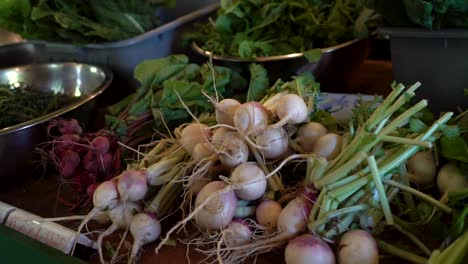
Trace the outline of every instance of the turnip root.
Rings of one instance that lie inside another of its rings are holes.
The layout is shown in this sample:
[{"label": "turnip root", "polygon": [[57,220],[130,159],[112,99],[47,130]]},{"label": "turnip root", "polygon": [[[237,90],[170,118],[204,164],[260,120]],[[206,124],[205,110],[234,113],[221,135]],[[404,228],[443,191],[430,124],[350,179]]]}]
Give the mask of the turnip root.
[{"label": "turnip root", "polygon": [[112,223],[104,232],[99,235],[96,242],[101,263],[105,264],[104,258],[102,252],[102,242],[105,236],[107,236],[111,234],[120,228],[126,229],[128,228],[133,217],[136,213],[141,212],[141,207],[137,204],[130,202],[122,202],[115,207],[107,212],[108,216]]},{"label": "turnip root", "polygon": [[437,170],[434,158],[431,150],[427,151],[422,151],[415,154],[408,160],[406,164],[408,172],[408,177],[410,181],[420,185],[426,185],[434,182]]},{"label": "turnip root", "polygon": [[260,151],[266,159],[274,159],[278,158],[283,155],[288,151],[288,137],[285,130],[281,127],[276,128],[268,127],[255,137],[255,142],[261,147]]},{"label": "turnip root", "polygon": [[134,240],[133,244],[132,249],[128,263],[133,263],[134,260],[140,248],[144,245],[155,241],[160,235],[161,230],[161,226],[159,221],[155,214],[148,213],[144,212],[135,215],[130,223],[130,232],[132,235]]},{"label": "turnip root", "polygon": [[[224,193],[217,195],[206,203],[197,213],[195,216],[195,220],[200,228],[208,231],[221,229],[228,225],[232,221],[237,205],[237,200],[236,196],[232,190],[229,190]],[[222,181],[213,181],[204,186],[198,194],[195,201],[195,206],[198,207],[208,199],[211,194],[224,189],[229,185]]]},{"label": "turnip root", "polygon": [[279,232],[292,236],[303,232],[306,230],[308,222],[308,217],[312,207],[312,200],[308,198],[302,196],[298,196],[289,202],[283,209],[279,215],[277,224]]},{"label": "turnip root", "polygon": [[241,105],[237,108],[234,114],[234,124],[237,129],[245,135],[249,135],[254,134],[260,132],[266,128],[268,124],[269,119],[268,118],[268,112],[261,103],[251,101],[253,102],[248,102]]},{"label": "turnip root", "polygon": [[198,143],[204,143],[211,138],[212,133],[210,129],[206,125],[202,124],[194,123],[192,123],[183,128],[180,138],[180,143],[185,150],[186,150],[189,155],[192,155],[193,151],[195,147]]},{"label": "turnip root", "polygon": [[216,108],[215,114],[217,123],[220,124],[226,124],[224,125],[234,126],[234,122],[233,118],[234,114],[237,109],[241,104],[240,102],[234,99],[230,99],[228,98],[220,101],[219,103],[215,104],[215,110]]},{"label": "turnip root", "polygon": [[322,136],[318,138],[313,148],[312,152],[317,155],[317,156],[326,158],[329,161],[334,159],[341,153],[342,145],[342,136],[339,135],[334,133],[329,133],[327,134]]},{"label": "turnip root", "polygon": [[463,175],[454,162],[449,162],[442,167],[439,171],[437,175],[437,186],[440,192],[444,194],[448,192],[456,191],[461,189],[468,188],[468,175]]},{"label": "turnip root", "polygon": [[217,155],[215,151],[212,146],[208,143],[198,143],[195,147],[192,154],[192,159],[197,162],[207,159],[211,157],[216,157]]},{"label": "turnip root", "polygon": [[288,245],[286,246],[285,253],[285,260],[286,264],[307,264],[311,263],[324,264],[335,264],[335,257],[333,252],[329,245],[325,241],[319,237],[315,235],[311,234],[303,234],[289,241]]},{"label": "turnip root", "polygon": [[306,121],[308,116],[308,109],[306,104],[303,98],[296,94],[287,94],[283,96],[278,102],[276,108],[276,114],[280,120],[271,127],[279,127],[283,126],[287,124],[291,124],[292,125],[301,123]]},{"label": "turnip root", "polygon": [[231,181],[234,186],[239,186],[239,188],[236,188],[234,192],[240,198],[249,201],[258,199],[263,196],[266,190],[267,186],[267,180],[266,176],[261,168],[254,163],[244,163],[237,166],[232,172],[230,177]]},{"label": "turnip root", "polygon": [[141,200],[145,197],[148,188],[146,180],[147,180],[147,176],[141,171],[135,170],[130,169],[122,173],[118,179],[117,186],[121,200],[126,201],[135,202]]},{"label": "turnip root", "polygon": [[273,230],[277,228],[277,226],[278,218],[283,208],[281,206],[278,202],[271,200],[264,200],[257,206],[256,211],[256,219],[259,224],[266,227],[271,230]]},{"label": "turnip root", "polygon": [[218,157],[222,164],[228,167],[232,168],[237,166],[242,163],[247,162],[249,154],[249,150],[247,145],[241,137],[240,135],[234,132],[226,133],[226,137],[222,140],[220,144],[216,144],[215,146],[218,153]]},{"label": "turnip root", "polygon": [[237,246],[244,245],[250,242],[253,236],[253,232],[249,225],[245,220],[239,219],[234,219],[223,231],[225,245],[228,247],[233,247]]},{"label": "turnip root", "polygon": [[327,129],[321,124],[317,122],[309,122],[299,127],[296,139],[300,147],[307,153],[308,153],[312,152],[317,141],[320,137],[326,135],[327,133]]},{"label": "turnip root", "polygon": [[338,249],[338,264],[352,264],[356,263],[363,264],[377,264],[379,261],[378,247],[376,242],[372,236],[367,232],[363,230],[351,230],[344,233],[339,242]]}]

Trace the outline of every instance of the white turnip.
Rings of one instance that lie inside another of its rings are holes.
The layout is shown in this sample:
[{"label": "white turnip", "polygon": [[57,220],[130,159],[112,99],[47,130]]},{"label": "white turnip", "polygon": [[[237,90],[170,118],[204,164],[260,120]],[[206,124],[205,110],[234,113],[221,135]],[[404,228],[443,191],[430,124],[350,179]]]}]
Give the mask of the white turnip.
[{"label": "white turnip", "polygon": [[292,125],[301,123],[306,121],[308,116],[308,111],[307,106],[303,98],[298,95],[294,94],[287,94],[283,96],[278,102],[276,106],[276,114],[280,120],[272,126],[275,127],[280,127],[287,124],[291,124]]},{"label": "white turnip", "polygon": [[265,174],[259,166],[254,163],[249,162],[238,165],[232,172],[230,178],[233,185],[236,186],[235,193],[239,198],[249,201],[258,199],[263,196],[266,190],[267,186],[267,179]]},{"label": "white turnip", "polygon": [[309,264],[313,263],[322,264],[335,264],[335,257],[333,252],[329,245],[325,241],[319,237],[315,235],[311,234],[303,234],[289,241],[288,245],[286,246],[285,253],[285,260],[286,264]]},{"label": "white turnip", "polygon": [[259,224],[266,227],[271,230],[273,230],[277,228],[277,224],[279,216],[282,210],[282,206],[277,202],[273,200],[264,200],[257,206],[256,211],[256,219]]},{"label": "white turnip", "polygon": [[377,264],[379,261],[378,247],[376,242],[374,238],[367,231],[361,230],[351,230],[344,233],[339,242],[338,249],[338,264],[352,264],[356,263],[363,264]]},{"label": "white turnip", "polygon": [[[228,225],[232,221],[237,205],[237,199],[233,190],[229,190],[225,192],[216,195],[211,199],[202,207],[200,209],[195,216],[195,220],[200,228],[208,231],[221,229]],[[195,202],[195,206],[198,207],[208,199],[215,192],[225,189],[228,185],[222,181],[213,181],[204,186],[197,195]]]},{"label": "white turnip", "polygon": [[468,188],[468,175],[463,175],[460,170],[454,162],[449,162],[442,167],[439,171],[437,175],[437,186],[440,192],[444,194],[448,192],[456,191],[461,189]]},{"label": "white turnip", "polygon": [[189,155],[192,155],[193,151],[195,147],[198,143],[204,143],[211,138],[212,133],[210,129],[209,129],[207,125],[195,123],[191,123],[182,129],[180,139],[180,143],[185,150],[186,150]]},{"label": "white turnip", "polygon": [[341,153],[342,145],[342,136],[339,135],[334,133],[326,133],[328,134],[322,136],[318,138],[313,148],[312,153],[316,154],[317,156],[326,158],[329,161],[334,159]]},{"label": "white turnip", "polygon": [[308,153],[312,152],[315,144],[320,137],[325,135],[328,132],[326,128],[321,124],[317,122],[309,122],[305,124],[300,126],[297,131],[296,138],[297,141],[300,147],[307,153]]},{"label": "white turnip", "polygon": [[159,221],[156,215],[147,212],[143,212],[135,215],[132,219],[130,226],[130,232],[134,240],[133,244],[132,249],[128,263],[133,263],[134,259],[136,256],[140,248],[144,245],[153,242],[160,236],[161,230],[161,226]]},{"label": "white turnip", "polygon": [[280,127],[276,128],[268,127],[255,137],[255,143],[261,147],[259,150],[263,155],[267,159],[275,159],[280,157],[285,154],[288,150],[288,137],[284,128]]},{"label": "white turnip", "polygon": [[224,240],[227,247],[234,247],[247,244],[251,241],[253,235],[253,231],[249,225],[245,220],[241,219],[233,219],[231,223],[223,230]]},{"label": "white turnip", "polygon": [[237,109],[241,104],[240,102],[234,99],[227,98],[220,101],[219,103],[215,104],[215,112],[216,120],[218,124],[223,124],[231,126],[234,126],[234,122],[233,118],[234,114]]},{"label": "white turnip", "polygon": [[147,176],[143,172],[136,170],[131,169],[122,173],[118,179],[117,187],[121,200],[126,201],[135,202],[143,199],[147,192],[148,188],[146,180],[147,180]]},{"label": "white turnip", "polygon": [[261,103],[251,101],[253,102],[248,102],[241,105],[237,108],[234,114],[234,124],[237,129],[245,135],[249,135],[254,134],[260,132],[266,128],[268,124],[269,119],[268,118],[268,110],[264,108]]},{"label": "white turnip", "polygon": [[408,173],[408,177],[410,181],[420,185],[426,185],[434,182],[437,170],[435,161],[433,155],[432,151],[422,151],[415,154],[408,160],[406,164]]}]

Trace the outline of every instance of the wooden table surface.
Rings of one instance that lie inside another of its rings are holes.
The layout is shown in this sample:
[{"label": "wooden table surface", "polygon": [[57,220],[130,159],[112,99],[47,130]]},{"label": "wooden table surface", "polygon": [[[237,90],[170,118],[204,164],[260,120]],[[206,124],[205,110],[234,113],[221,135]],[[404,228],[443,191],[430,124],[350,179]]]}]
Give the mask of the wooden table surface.
[{"label": "wooden table surface", "polygon": [[[56,203],[57,187],[54,177],[47,178],[35,183],[28,183],[21,185],[5,188],[0,188],[0,200],[16,206],[20,208],[45,217],[62,216],[70,213],[63,205],[51,206]],[[323,87],[321,91],[344,93],[374,94],[386,96],[391,90],[390,87],[392,80],[392,69],[391,62],[387,61],[383,61],[367,60],[354,71],[347,76],[341,83],[328,87]],[[189,263],[196,263],[201,260],[201,256],[192,251],[187,252],[187,248],[180,243],[176,246],[165,246],[157,256],[154,252],[154,244],[145,246],[141,257],[139,263],[162,263],[173,264]],[[257,263],[282,263],[283,259],[281,249],[276,253],[270,254],[261,257]],[[89,263],[99,263],[95,255],[89,259]]]}]

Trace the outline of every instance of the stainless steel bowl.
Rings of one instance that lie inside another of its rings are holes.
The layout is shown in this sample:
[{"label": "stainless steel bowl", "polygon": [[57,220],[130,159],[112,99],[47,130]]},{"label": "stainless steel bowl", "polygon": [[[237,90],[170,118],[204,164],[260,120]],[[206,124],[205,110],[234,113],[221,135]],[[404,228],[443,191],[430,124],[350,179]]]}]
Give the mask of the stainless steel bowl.
[{"label": "stainless steel bowl", "polygon": [[198,54],[207,58],[211,57],[216,64],[234,68],[242,72],[248,71],[248,64],[253,62],[261,64],[268,70],[270,79],[275,80],[279,78],[287,79],[294,75],[305,72],[309,72],[313,73],[317,80],[323,83],[334,83],[361,64],[367,56],[369,47],[368,39],[356,39],[338,45],[321,49],[322,51],[322,58],[316,63],[309,63],[302,53],[293,53],[284,55],[263,57],[257,57],[253,59],[245,59],[238,57],[231,57],[214,55],[209,51],[203,49],[195,43],[192,43],[192,49]]},{"label": "stainless steel bowl", "polygon": [[91,65],[75,63],[52,63],[50,64],[33,64],[0,70],[0,83],[5,84],[21,82],[27,83],[32,89],[40,91],[51,91],[57,94],[79,97],[76,101],[63,108],[32,120],[4,128],[0,128],[0,178],[8,180],[14,180],[34,174],[40,166],[40,157],[36,148],[41,143],[47,141],[46,125],[49,120],[59,117],[75,118],[82,122],[88,122],[93,118],[96,102],[95,98],[107,88],[113,79],[113,74],[107,69]]}]

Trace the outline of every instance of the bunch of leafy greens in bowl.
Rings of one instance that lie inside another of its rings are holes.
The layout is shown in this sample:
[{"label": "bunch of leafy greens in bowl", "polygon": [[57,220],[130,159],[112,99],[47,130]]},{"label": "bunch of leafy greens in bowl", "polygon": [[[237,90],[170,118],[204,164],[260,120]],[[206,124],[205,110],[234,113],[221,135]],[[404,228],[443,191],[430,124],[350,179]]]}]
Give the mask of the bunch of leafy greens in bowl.
[{"label": "bunch of leafy greens in bowl", "polygon": [[366,8],[364,0],[277,0],[270,1],[253,0],[222,0],[221,5],[216,14],[206,22],[198,24],[195,31],[185,35],[186,44],[194,42],[203,49],[219,56],[239,57],[248,59],[263,56],[282,55],[308,51],[313,49],[329,47],[359,38],[366,38],[376,27],[380,22],[379,16],[372,10]]},{"label": "bunch of leafy greens in bowl", "polygon": [[14,32],[29,40],[41,40],[61,42],[69,42],[75,44],[83,44],[123,40],[141,34],[158,26],[160,22],[156,12],[158,8],[164,5],[172,5],[175,0],[54,0],[1,0],[0,5],[0,28]]},{"label": "bunch of leafy greens in bowl", "polygon": [[468,28],[468,1],[464,0],[368,0],[368,7],[373,9],[382,15],[386,22],[387,23],[392,26],[400,26],[404,27],[413,26],[422,27],[431,30],[436,30],[444,28]]}]

